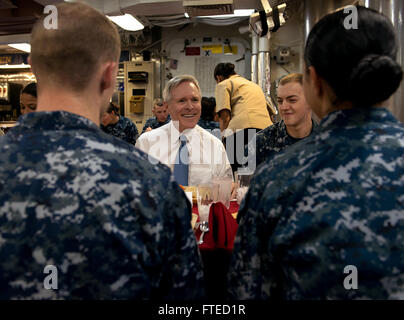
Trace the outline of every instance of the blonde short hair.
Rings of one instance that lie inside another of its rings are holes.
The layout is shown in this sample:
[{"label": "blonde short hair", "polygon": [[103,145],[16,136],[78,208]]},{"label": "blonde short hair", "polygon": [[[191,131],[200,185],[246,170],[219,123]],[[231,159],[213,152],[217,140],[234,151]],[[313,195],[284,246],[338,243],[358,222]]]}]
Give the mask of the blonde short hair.
[{"label": "blonde short hair", "polygon": [[81,92],[88,87],[92,77],[101,63],[110,62],[118,62],[120,53],[120,38],[117,29],[107,17],[89,6],[81,3],[62,3],[57,6],[57,29],[47,29],[44,25],[45,16],[41,17],[34,26],[31,37],[31,60],[34,71],[39,83],[44,82],[66,87],[76,92]]},{"label": "blonde short hair", "polygon": [[299,73],[292,73],[285,76],[279,81],[279,85],[284,85],[288,83],[294,82],[301,83],[299,84],[303,85],[303,74]]},{"label": "blonde short hair", "polygon": [[155,105],[162,106],[164,101],[162,100],[164,99],[158,98],[157,98],[153,100],[153,109],[157,106]]}]

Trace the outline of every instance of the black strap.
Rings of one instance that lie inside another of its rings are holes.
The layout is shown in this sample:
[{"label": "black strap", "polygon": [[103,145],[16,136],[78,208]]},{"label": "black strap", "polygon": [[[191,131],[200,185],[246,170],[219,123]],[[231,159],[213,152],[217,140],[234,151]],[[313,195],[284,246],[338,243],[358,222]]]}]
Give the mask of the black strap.
[{"label": "black strap", "polygon": [[270,31],[275,32],[280,28],[280,22],[279,11],[277,6],[276,5],[273,9],[272,15],[273,19],[274,25],[273,29]]},{"label": "black strap", "polygon": [[268,32],[268,26],[267,22],[266,13],[263,9],[262,11],[259,11],[260,19],[262,27],[262,34],[260,35],[261,37],[266,35]]}]

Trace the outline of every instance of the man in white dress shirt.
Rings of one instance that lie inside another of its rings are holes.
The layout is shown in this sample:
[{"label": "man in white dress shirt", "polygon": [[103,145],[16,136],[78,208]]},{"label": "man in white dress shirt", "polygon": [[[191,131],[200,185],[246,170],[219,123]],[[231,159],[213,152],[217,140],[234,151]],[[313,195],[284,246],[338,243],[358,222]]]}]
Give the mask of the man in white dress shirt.
[{"label": "man in white dress shirt", "polygon": [[194,185],[210,183],[213,176],[223,176],[232,175],[231,167],[224,146],[220,140],[206,130],[198,126],[197,123],[201,114],[201,92],[198,81],[192,76],[188,75],[183,75],[175,77],[168,82],[163,92],[164,103],[168,106],[168,110],[172,120],[171,122],[159,128],[143,134],[139,137],[136,143],[136,147],[147,153],[151,162],[156,162],[156,159],[170,167],[179,184],[184,185]]}]

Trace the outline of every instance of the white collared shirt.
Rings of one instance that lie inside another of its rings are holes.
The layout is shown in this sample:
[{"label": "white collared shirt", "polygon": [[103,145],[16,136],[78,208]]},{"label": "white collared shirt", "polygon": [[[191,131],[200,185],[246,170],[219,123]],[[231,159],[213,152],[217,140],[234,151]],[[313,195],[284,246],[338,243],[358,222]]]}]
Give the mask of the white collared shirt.
[{"label": "white collared shirt", "polygon": [[188,185],[193,186],[200,184],[211,183],[213,176],[220,176],[232,175],[231,167],[224,147],[221,141],[206,130],[197,125],[191,129],[187,129],[180,133],[176,127],[174,120],[161,127],[145,133],[138,138],[135,146],[150,156],[149,161],[154,162],[158,160],[169,167],[173,171],[176,158],[180,145],[180,135],[185,135],[187,139],[187,146],[189,154],[189,164]]}]

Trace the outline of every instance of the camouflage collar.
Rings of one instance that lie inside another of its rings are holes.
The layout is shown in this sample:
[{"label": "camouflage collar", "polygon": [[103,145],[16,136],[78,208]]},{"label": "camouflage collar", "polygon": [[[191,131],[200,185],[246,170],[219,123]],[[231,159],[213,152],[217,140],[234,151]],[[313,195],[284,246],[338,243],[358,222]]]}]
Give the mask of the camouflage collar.
[{"label": "camouflage collar", "polygon": [[159,122],[157,119],[157,117],[155,117],[156,121],[160,124],[162,125],[166,124],[171,121],[171,118],[169,114],[164,122]]},{"label": "camouflage collar", "polygon": [[100,127],[105,129],[106,128],[112,128],[121,126],[123,121],[124,121],[124,120],[123,116],[119,115],[118,116],[118,121],[115,123],[111,123],[105,126],[100,123]]},{"label": "camouflage collar", "polygon": [[16,124],[15,129],[25,129],[56,130],[79,129],[85,128],[98,130],[99,128],[95,123],[88,119],[79,115],[65,111],[42,111],[38,112],[33,112],[19,117],[19,118]]}]

